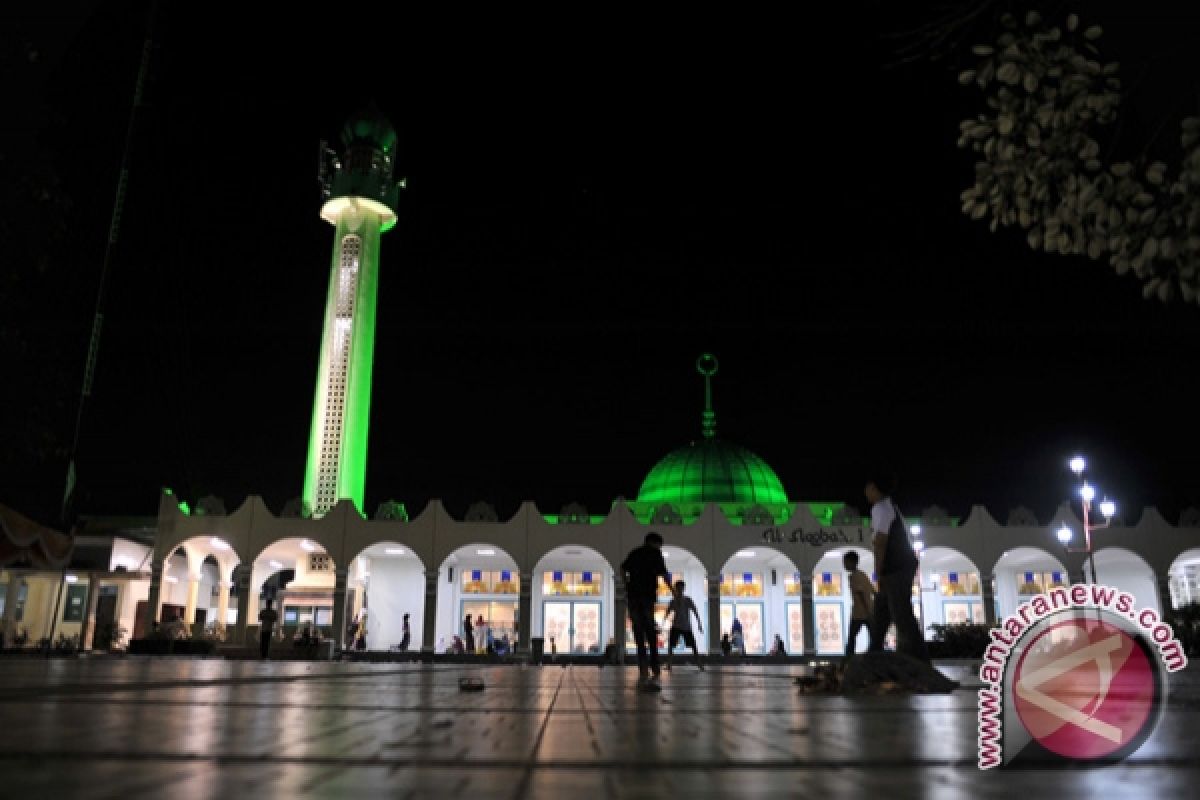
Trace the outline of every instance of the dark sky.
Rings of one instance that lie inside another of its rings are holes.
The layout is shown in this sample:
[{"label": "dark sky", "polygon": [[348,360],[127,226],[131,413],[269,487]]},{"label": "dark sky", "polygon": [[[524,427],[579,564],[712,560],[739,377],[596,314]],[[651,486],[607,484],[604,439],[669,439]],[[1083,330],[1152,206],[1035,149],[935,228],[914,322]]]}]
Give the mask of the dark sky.
[{"label": "dark sky", "polygon": [[[600,513],[619,495],[632,497],[657,459],[698,435],[702,387],[693,362],[705,350],[721,359],[715,390],[719,433],[767,459],[794,500],[845,500],[861,506],[862,474],[878,460],[894,464],[908,508],[938,503],[959,514],[980,502],[1002,519],[1020,502],[1046,515],[1071,492],[1065,459],[1078,450],[1092,457],[1096,481],[1129,511],[1156,504],[1170,515],[1200,500],[1200,435],[1196,426],[1200,309],[1143,302],[1139,287],[1100,262],[1032,254],[1016,230],[994,234],[960,214],[958,196],[972,178],[972,158],[955,147],[958,120],[977,112],[982,98],[954,80],[967,57],[892,67],[893,33],[928,21],[929,11],[868,1],[778,18],[715,9],[656,19],[605,9],[590,17],[479,17],[465,10],[443,19],[344,8],[268,15],[239,6],[164,4],[119,245],[109,278],[104,337],[79,449],[81,511],[153,514],[163,484],[191,500],[212,492],[232,507],[258,493],[277,511],[302,485],[333,228],[318,218],[317,151],[352,110],[373,99],[400,131],[399,173],[408,176],[398,227],[384,237],[366,511],[393,497],[415,512],[438,496],[457,514],[481,498],[508,514],[525,498],[552,512],[573,499]],[[77,391],[144,25],[145,7],[79,3],[56,20],[21,20],[41,56],[29,71],[29,127],[72,203],[55,293],[37,330]],[[1195,55],[1197,21],[1172,10],[1097,3],[1085,21],[1106,24],[1105,55],[1142,76],[1121,136],[1137,150],[1164,118],[1195,107]],[[9,462],[1,501],[38,512],[61,490],[61,463],[29,467]],[[1178,130],[1170,126],[1160,143],[1169,158]]]}]

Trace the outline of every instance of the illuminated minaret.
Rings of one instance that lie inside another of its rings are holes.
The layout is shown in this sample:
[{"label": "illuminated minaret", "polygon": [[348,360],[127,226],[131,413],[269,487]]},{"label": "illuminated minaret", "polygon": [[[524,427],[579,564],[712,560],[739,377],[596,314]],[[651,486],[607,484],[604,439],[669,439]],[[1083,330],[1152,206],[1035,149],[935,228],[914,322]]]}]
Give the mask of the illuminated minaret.
[{"label": "illuminated minaret", "polygon": [[320,216],[336,227],[303,496],[314,517],[327,513],[341,498],[350,498],[363,511],[379,263],[380,235],[395,226],[398,192],[404,181],[393,181],[396,134],[390,123],[376,112],[370,111],[353,116],[342,129],[343,152],[340,156],[322,145],[319,179],[326,199]]}]

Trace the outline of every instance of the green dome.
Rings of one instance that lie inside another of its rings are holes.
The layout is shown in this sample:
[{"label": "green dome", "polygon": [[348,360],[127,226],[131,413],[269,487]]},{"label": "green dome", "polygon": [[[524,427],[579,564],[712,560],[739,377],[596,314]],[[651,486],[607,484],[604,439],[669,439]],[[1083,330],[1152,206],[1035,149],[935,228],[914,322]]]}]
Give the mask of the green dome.
[{"label": "green dome", "polygon": [[706,438],[670,453],[653,468],[643,482],[636,502],[656,504],[671,503],[678,507],[690,503],[786,504],[788,500],[779,478],[765,461],[744,448],[712,438]]}]

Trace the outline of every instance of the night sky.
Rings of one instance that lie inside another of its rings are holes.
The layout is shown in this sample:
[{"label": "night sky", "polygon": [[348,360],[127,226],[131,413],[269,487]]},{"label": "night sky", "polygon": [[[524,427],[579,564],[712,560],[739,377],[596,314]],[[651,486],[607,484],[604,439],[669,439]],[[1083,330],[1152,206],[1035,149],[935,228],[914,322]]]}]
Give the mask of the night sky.
[{"label": "night sky", "polygon": [[[106,292],[104,337],[79,449],[80,512],[154,514],[161,485],[190,500],[215,493],[232,509],[256,493],[274,510],[301,493],[333,228],[318,218],[317,149],[357,107],[374,100],[400,132],[398,174],[408,178],[397,227],[383,241],[366,510],[394,498],[416,513],[434,496],[458,515],[474,500],[492,501],[503,517],[529,498],[549,513],[576,499],[601,514],[617,496],[632,497],[658,458],[698,436],[703,392],[695,357],[715,352],[718,435],[755,451],[776,469],[792,500],[844,500],[861,507],[864,472],[883,461],[899,473],[901,508],[940,504],[958,515],[981,503],[1002,521],[1018,503],[1046,516],[1071,493],[1067,457],[1084,451],[1131,523],[1148,504],[1169,515],[1200,501],[1199,309],[1143,301],[1139,285],[1100,262],[1031,253],[1017,230],[995,233],[960,214],[958,194],[971,182],[972,157],[956,147],[959,120],[981,111],[982,95],[955,82],[970,55],[894,66],[894,34],[930,20],[930,11],[870,1],[770,18],[715,8],[655,19],[605,7],[588,16],[381,15],[351,6],[246,17],[245,6],[168,4],[161,16],[122,230]],[[32,405],[54,410],[52,430],[68,442],[145,21],[145,4],[65,3],[58,19],[6,20],[5,65],[17,75],[19,113],[6,125],[4,154],[51,167],[71,205],[49,279],[34,282],[16,323],[44,349],[18,366],[3,403],[8,420],[22,420]],[[1164,8],[1098,3],[1081,10],[1109,31],[1100,45],[1142,87],[1130,100],[1117,152],[1140,150],[1165,117],[1167,130],[1153,144],[1168,162],[1177,148],[1179,114],[1195,113],[1198,21]],[[0,501],[51,522],[66,462],[26,460],[13,448],[5,459]]]}]

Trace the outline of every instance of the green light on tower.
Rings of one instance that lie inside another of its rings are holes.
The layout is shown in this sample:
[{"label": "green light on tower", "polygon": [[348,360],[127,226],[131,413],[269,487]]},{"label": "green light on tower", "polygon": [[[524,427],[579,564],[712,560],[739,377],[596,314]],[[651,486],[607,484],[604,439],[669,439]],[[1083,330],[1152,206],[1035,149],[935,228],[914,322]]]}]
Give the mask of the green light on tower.
[{"label": "green light on tower", "polygon": [[351,117],[342,130],[343,154],[324,148],[319,178],[326,198],[320,216],[336,227],[303,494],[303,500],[314,516],[322,516],[341,499],[350,498],[359,510],[363,510],[379,267],[380,235],[395,226],[398,191],[404,184],[393,180],[396,133],[387,120],[372,110]]}]

